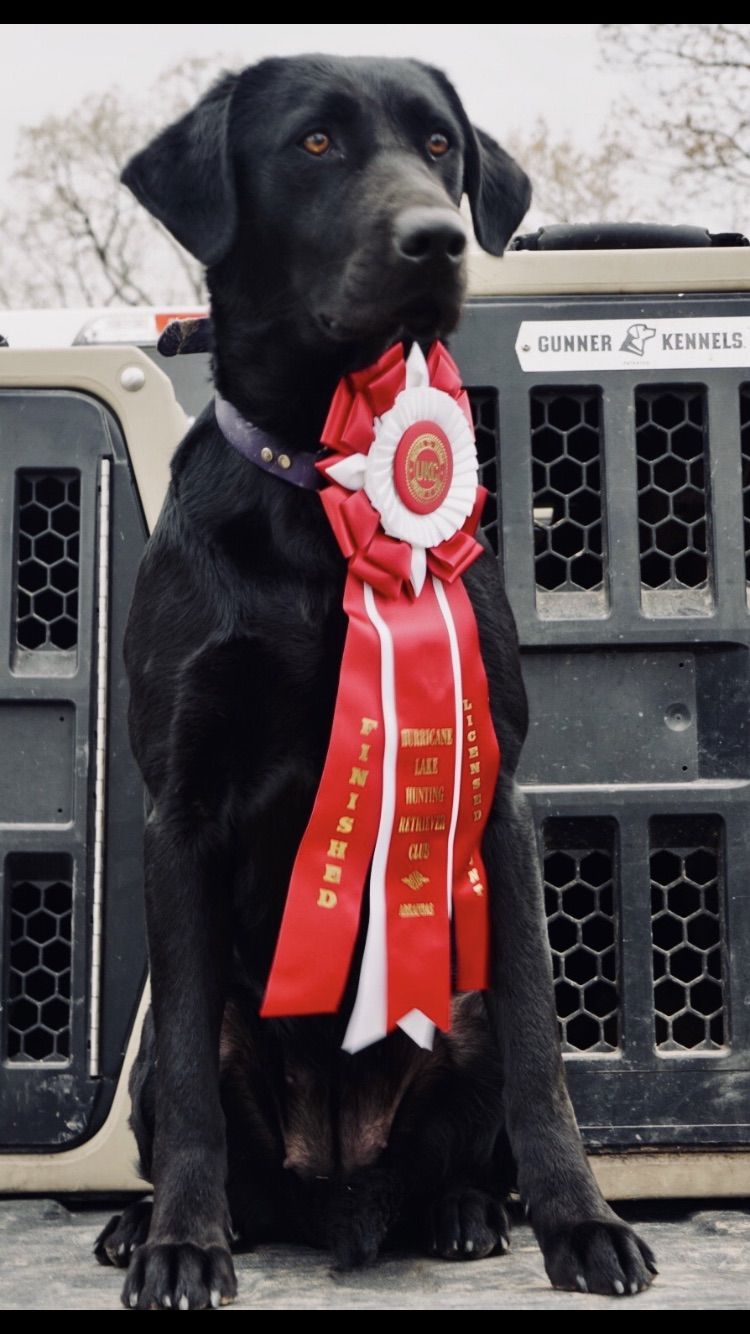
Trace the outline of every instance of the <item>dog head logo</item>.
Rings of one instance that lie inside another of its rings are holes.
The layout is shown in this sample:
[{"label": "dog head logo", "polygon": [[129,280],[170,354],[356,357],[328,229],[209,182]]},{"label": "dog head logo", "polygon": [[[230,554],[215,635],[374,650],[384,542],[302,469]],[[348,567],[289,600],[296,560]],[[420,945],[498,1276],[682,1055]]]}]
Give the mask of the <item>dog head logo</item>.
[{"label": "dog head logo", "polygon": [[621,345],[620,351],[634,353],[639,356],[643,356],[646,342],[655,336],[656,330],[644,323],[640,322],[632,325],[628,328],[625,339]]}]

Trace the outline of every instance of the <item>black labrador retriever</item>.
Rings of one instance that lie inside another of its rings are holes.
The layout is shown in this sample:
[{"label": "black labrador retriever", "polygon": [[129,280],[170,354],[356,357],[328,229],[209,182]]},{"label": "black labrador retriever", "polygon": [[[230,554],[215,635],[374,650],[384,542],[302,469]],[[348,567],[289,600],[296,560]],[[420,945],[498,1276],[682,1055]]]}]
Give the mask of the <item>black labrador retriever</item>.
[{"label": "black labrador retriever", "polygon": [[[454,990],[451,1022],[421,1046],[399,1027],[359,1050],[343,1050],[368,926],[363,909],[350,977],[336,1012],[264,1017],[260,1014],[295,859],[315,801],[330,737],[347,623],[342,605],[347,567],[310,473],[335,388],[346,374],[370,366],[397,343],[424,350],[456,327],[465,293],[467,234],[458,203],[467,194],[478,242],[499,256],[526,211],[531,193],[524,173],[490,137],[472,126],[445,75],[415,60],[312,56],[267,60],[224,79],[129,163],[122,178],[138,198],[208,270],[216,399],[189,430],[173,461],[171,486],[139,571],[126,638],[132,746],[149,794],[144,877],[153,1004],[131,1080],[132,1123],[154,1204],[136,1203],[111,1222],[96,1244],[100,1260],[128,1268],[122,1300],[129,1307],[195,1309],[227,1303],[237,1294],[230,1248],[269,1239],[327,1246],[338,1269],[370,1262],[385,1245],[419,1246],[445,1259],[477,1259],[508,1249],[507,1194],[520,1191],[555,1287],[605,1293],[636,1293],[656,1273],[649,1249],[603,1200],[583,1152],[560,1055],[538,861],[532,824],[514,775],[527,724],[515,626],[492,555],[487,549],[462,575],[476,619],[502,762],[481,849],[489,885],[490,978],[485,989]],[[255,440],[255,453],[216,421],[219,408]]]}]

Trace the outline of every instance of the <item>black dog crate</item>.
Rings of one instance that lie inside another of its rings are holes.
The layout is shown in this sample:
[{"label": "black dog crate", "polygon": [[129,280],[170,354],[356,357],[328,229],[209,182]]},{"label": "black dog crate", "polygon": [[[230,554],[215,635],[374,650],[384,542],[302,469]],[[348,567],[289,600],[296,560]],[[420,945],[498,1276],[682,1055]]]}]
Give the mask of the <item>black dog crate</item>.
[{"label": "black dog crate", "polygon": [[[750,250],[511,253],[501,261],[472,257],[472,296],[452,349],[471,394],[483,480],[490,493],[483,523],[501,562],[522,641],[532,720],[521,777],[532,804],[543,858],[560,1027],[574,1103],[598,1178],[609,1196],[747,1194],[750,1184],[750,613]],[[60,353],[0,352],[0,545],[4,575],[0,589],[0,833],[3,860],[0,1190],[135,1189],[125,1084],[146,1000],[140,862],[143,798],[126,741],[121,639],[135,568],[163,495],[168,455],[185,423],[154,350],[79,348]],[[188,414],[208,396],[204,356],[162,361]]]},{"label": "black dog crate", "polygon": [[[453,347],[467,383],[471,385],[485,483],[496,498],[486,517],[518,623],[532,720],[520,777],[532,803],[541,851],[559,1020],[571,1089],[587,1145],[600,1150],[711,1146],[732,1151],[748,1144],[750,1129],[750,499],[750,307],[748,250],[575,255],[511,254],[538,294],[474,297]],[[679,265],[684,288],[669,280],[669,262]],[[546,260],[549,280],[534,270]]]},{"label": "black dog crate", "polygon": [[129,752],[126,727],[127,694],[121,647],[132,585],[147,533],[142,492],[164,486],[169,451],[186,425],[168,384],[142,353],[133,348],[17,352],[3,348],[0,355],[0,859],[2,873],[0,1045],[0,1190],[134,1188],[134,1154],[125,1130],[124,1055],[133,1037],[146,979],[141,862],[143,799],[140,778]]}]

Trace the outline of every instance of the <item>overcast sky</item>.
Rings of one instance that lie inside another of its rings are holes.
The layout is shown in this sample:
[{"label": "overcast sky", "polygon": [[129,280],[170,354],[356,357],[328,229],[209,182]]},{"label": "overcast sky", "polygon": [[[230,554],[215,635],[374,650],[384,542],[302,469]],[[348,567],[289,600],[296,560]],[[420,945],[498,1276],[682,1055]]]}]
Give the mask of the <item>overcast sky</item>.
[{"label": "overcast sky", "polygon": [[455,83],[474,122],[501,140],[509,128],[521,128],[542,115],[557,132],[570,132],[583,146],[592,145],[604,125],[618,85],[613,74],[599,67],[595,24],[4,24],[0,26],[0,83],[4,110],[0,122],[0,199],[5,198],[19,126],[36,123],[48,114],[67,114],[90,93],[102,93],[116,83],[139,103],[163,71],[189,56],[225,54],[230,67],[236,68],[267,55],[312,51],[346,54],[415,55],[441,67]]}]

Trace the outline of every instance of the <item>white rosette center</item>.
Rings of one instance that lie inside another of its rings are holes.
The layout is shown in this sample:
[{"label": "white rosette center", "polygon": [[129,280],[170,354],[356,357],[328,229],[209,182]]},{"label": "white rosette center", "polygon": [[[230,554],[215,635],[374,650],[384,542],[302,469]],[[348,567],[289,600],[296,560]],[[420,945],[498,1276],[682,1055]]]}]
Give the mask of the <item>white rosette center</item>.
[{"label": "white rosette center", "polygon": [[[415,344],[406,363],[406,386],[396,398],[393,407],[374,420],[374,440],[367,455],[351,455],[328,469],[329,476],[349,489],[364,489],[371,503],[380,516],[382,528],[387,535],[410,544],[412,548],[411,579],[417,596],[421,591],[426,573],[426,551],[453,536],[462,526],[473,510],[478,482],[478,470],[474,434],[462,410],[449,394],[430,386],[428,369],[419,347]],[[408,508],[399,495],[394,482],[394,464],[398,447],[406,431],[420,422],[435,422],[449,442],[452,454],[452,477],[441,504],[429,513],[420,513]]]}]

